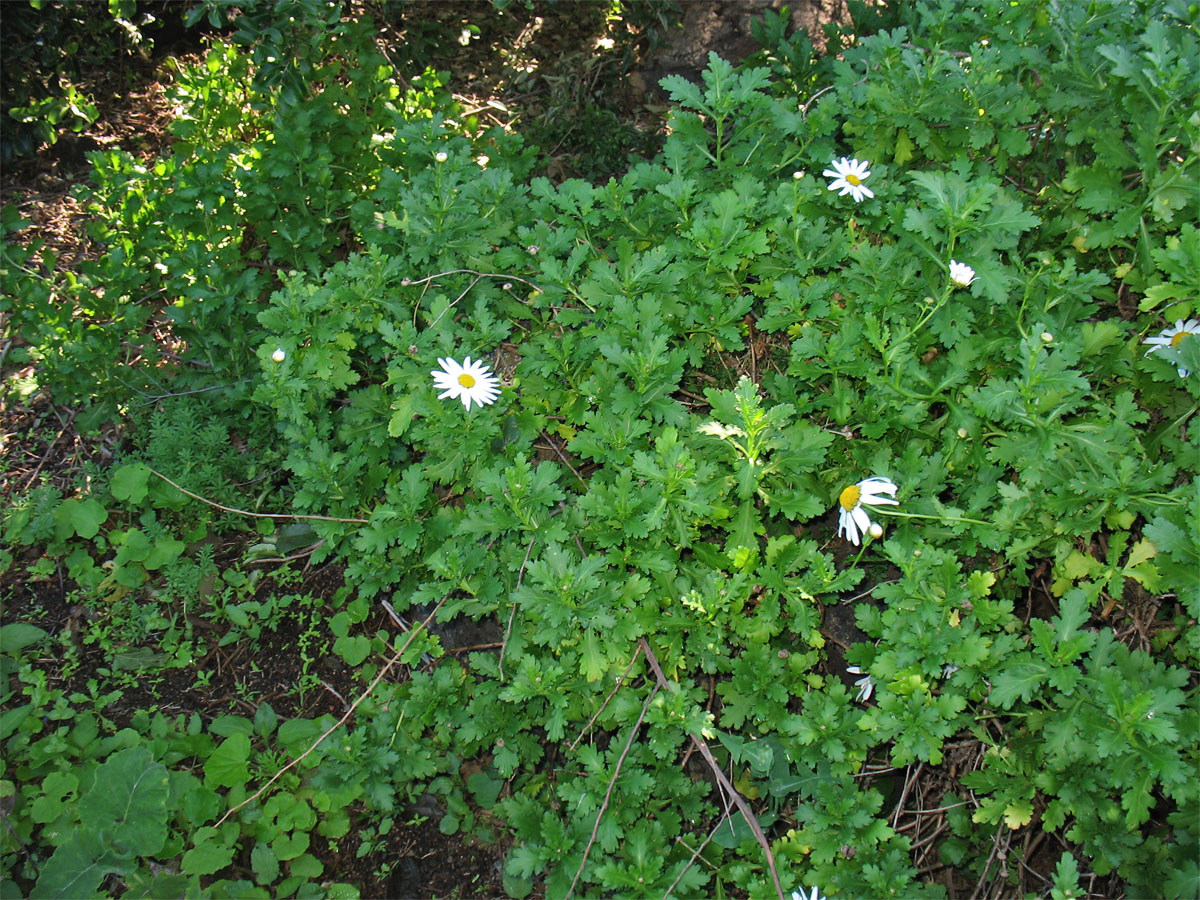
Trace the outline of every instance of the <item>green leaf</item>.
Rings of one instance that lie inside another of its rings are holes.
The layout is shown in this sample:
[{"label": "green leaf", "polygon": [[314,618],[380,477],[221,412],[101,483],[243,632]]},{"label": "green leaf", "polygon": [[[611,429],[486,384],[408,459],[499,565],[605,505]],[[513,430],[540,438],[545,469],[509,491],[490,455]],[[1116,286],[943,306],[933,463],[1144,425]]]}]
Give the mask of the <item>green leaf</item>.
[{"label": "green leaf", "polygon": [[107,849],[118,857],[152,856],[162,849],[167,837],[167,802],[169,794],[169,777],[166,767],[154,761],[149,748],[140,746],[126,749],[114,754],[96,769],[94,786],[79,800],[80,819],[84,826],[105,834]]},{"label": "green leaf", "polygon": [[243,785],[249,780],[248,762],[251,746],[250,739],[244,734],[235,734],[224,741],[216,748],[205,762],[204,766],[206,787],[233,787]]},{"label": "green leaf", "polygon": [[407,429],[414,415],[413,396],[407,394],[393,403],[394,412],[388,423],[388,433],[390,437],[396,438],[402,436]]},{"label": "green leaf", "polygon": [[260,885],[266,885],[272,883],[278,878],[280,871],[279,859],[269,845],[260,842],[255,845],[251,853],[251,866],[255,875],[255,881]]},{"label": "green leaf", "polygon": [[7,625],[0,629],[0,653],[15,655],[24,648],[38,643],[48,637],[48,633],[44,629],[25,623],[19,622]]},{"label": "green leaf", "polygon": [[9,709],[0,710],[0,740],[6,740],[29,715],[33,709],[33,704],[27,704]]},{"label": "green leaf", "polygon": [[70,835],[44,864],[33,896],[66,900],[96,896],[100,885],[105,876],[122,868],[115,859],[103,853],[91,831],[80,831]]},{"label": "green leaf", "polygon": [[227,867],[232,861],[236,849],[236,843],[231,841],[229,845],[225,844],[216,828],[206,827],[198,830],[194,836],[194,847],[183,854],[181,866],[186,873],[201,876],[213,874]]},{"label": "green leaf", "polygon": [[601,679],[605,673],[607,660],[601,648],[599,640],[595,631],[590,628],[586,630],[580,656],[580,672],[586,677],[589,682],[595,682]]},{"label": "green leaf", "polygon": [[367,658],[371,650],[371,643],[370,639],[360,635],[346,636],[337,638],[334,643],[333,649],[349,666],[358,666]]},{"label": "green leaf", "polygon": [[108,518],[108,513],[98,501],[89,498],[84,500],[68,499],[63,501],[55,512],[55,517],[57,526],[56,535],[61,540],[74,535],[87,539],[97,536],[101,524]]},{"label": "green leaf", "polygon": [[135,506],[141,504],[145,497],[148,489],[148,480],[151,475],[149,468],[140,462],[121,466],[113,472],[110,484],[110,489],[115,499],[127,501]]},{"label": "green leaf", "polygon": [[991,695],[992,701],[1001,707],[1008,708],[1018,699],[1028,702],[1038,688],[1045,681],[1050,668],[1045,665],[1028,662],[1011,662],[1001,671],[996,674]]},{"label": "green leaf", "polygon": [[476,801],[482,808],[490,810],[494,807],[497,799],[504,786],[503,780],[489,776],[486,772],[480,771],[469,776],[466,783]]},{"label": "green leaf", "polygon": [[279,860],[287,861],[298,857],[308,849],[310,841],[310,835],[304,831],[298,831],[288,835],[280,835],[271,842],[271,848]]},{"label": "green leaf", "polygon": [[281,526],[275,539],[275,550],[282,555],[286,555],[298,549],[312,545],[318,541],[319,537],[314,529],[308,523],[300,522]]}]

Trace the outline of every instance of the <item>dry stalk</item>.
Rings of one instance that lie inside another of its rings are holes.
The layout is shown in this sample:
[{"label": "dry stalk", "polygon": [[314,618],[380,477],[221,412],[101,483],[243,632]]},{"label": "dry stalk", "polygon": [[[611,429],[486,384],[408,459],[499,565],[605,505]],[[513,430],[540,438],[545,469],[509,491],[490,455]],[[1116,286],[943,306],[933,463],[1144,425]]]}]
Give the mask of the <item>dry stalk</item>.
[{"label": "dry stalk", "polygon": [[380,671],[366,689],[331,727],[324,732],[309,748],[278,771],[261,787],[253,794],[227,811],[215,824],[213,828],[218,828],[240,809],[258,798],[277,780],[286,772],[301,762],[309,755],[331,734],[345,723],[358,707],[370,694],[392,667],[402,656],[418,633],[425,628],[449,597],[448,595],[441,599],[424,620],[410,631],[407,640]]},{"label": "dry stalk", "polygon": [[[721,787],[732,798],[763,849],[768,868],[771,874],[779,900],[784,900],[784,894],[769,843],[756,817],[745,800],[736,790],[718,764],[706,742],[695,734],[689,734],[694,745],[708,764]],[[645,638],[639,638],[639,644],[654,672],[660,686],[673,693],[670,683],[666,678],[657,659]]]}]

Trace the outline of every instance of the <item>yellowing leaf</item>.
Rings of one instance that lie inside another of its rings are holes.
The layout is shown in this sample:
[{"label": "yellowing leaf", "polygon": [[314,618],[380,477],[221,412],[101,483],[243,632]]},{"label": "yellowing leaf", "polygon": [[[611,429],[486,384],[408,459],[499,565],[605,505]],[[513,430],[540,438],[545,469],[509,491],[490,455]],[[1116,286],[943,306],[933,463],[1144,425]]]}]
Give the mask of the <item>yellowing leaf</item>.
[{"label": "yellowing leaf", "polygon": [[749,770],[747,768],[738,779],[734,781],[734,787],[744,796],[750,799],[758,799],[760,796],[760,791],[751,779]]},{"label": "yellowing leaf", "polygon": [[1152,558],[1157,554],[1157,547],[1148,539],[1142,538],[1132,546],[1125,564],[1125,569],[1131,569]]},{"label": "yellowing leaf", "polygon": [[1013,802],[1006,807],[1004,815],[1005,823],[1010,829],[1015,830],[1029,824],[1032,818],[1033,808],[1031,802],[1024,800]]},{"label": "yellowing leaf", "polygon": [[959,610],[955,610],[950,613],[949,622],[950,626],[956,628],[960,626],[961,622],[961,615]]}]

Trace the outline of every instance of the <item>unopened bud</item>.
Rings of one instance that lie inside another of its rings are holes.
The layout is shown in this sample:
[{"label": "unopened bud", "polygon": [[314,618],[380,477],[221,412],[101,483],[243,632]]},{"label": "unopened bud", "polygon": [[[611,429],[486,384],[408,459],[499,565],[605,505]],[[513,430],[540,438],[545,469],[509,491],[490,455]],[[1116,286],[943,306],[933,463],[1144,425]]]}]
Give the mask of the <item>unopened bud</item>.
[{"label": "unopened bud", "polygon": [[272,358],[274,362],[279,363],[283,362],[286,358],[286,354],[283,348],[276,348],[272,354]]},{"label": "unopened bud", "polygon": [[1054,335],[1049,332],[1042,332],[1040,336],[1042,342],[1048,344],[1054,341]]},{"label": "unopened bud", "polygon": [[881,538],[883,534],[883,527],[877,523],[872,523],[869,528],[868,531],[871,537],[876,539]]}]

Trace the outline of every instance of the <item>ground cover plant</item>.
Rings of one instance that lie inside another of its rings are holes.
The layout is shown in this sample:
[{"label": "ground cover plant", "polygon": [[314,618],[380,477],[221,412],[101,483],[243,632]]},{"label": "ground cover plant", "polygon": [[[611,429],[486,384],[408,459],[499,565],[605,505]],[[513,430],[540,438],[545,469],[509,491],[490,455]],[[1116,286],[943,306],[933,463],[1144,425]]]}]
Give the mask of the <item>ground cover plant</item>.
[{"label": "ground cover plant", "polygon": [[[763,52],[737,68],[714,53],[700,83],[666,77],[670,108],[662,150],[595,181],[548,179],[537,147],[454,101],[451,72],[397,70],[363,11],[310,1],[253,6],[177,79],[173,150],[147,163],[120,151],[96,152],[87,198],[102,256],[70,272],[22,238],[21,216],[5,210],[4,304],[9,402],[49,390],[86,428],[118,415],[133,433],[109,462],[81,467],[69,490],[34,479],[7,499],[2,532],[7,584],[69,579],[82,614],[53,629],[26,602],[1,633],[4,896],[353,897],[363,890],[337,851],[353,835],[363,856],[408,817],[507,848],[501,886],[510,897],[1144,897],[1200,894],[1197,683],[1200,605],[1200,234],[1197,10],[1182,3],[920,3],[855,10],[852,25],[830,28],[824,56],[774,12],[758,28]],[[116,722],[121,695],[179,670],[201,691],[216,648],[295,648],[295,688],[342,700],[326,710],[248,695],[219,717],[181,713],[148,697]],[[67,692],[48,674],[91,646],[107,661],[82,690]],[[302,589],[308,569],[335,564],[346,581],[321,597]],[[193,11],[221,27],[232,8],[214,1]]]}]

